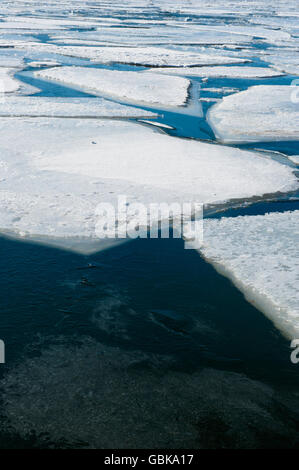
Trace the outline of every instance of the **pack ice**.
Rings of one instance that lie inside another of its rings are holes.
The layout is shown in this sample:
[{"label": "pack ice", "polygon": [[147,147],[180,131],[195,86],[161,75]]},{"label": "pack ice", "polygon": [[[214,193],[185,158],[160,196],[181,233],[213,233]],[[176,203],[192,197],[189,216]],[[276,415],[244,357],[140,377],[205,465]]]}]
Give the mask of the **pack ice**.
[{"label": "pack ice", "polygon": [[30,50],[35,51],[88,59],[94,62],[103,64],[118,63],[147,66],[162,67],[179,67],[195,65],[224,64],[228,64],[248,62],[248,60],[243,58],[226,56],[220,54],[218,55],[208,53],[187,51],[175,49],[170,49],[159,47],[117,47],[109,46],[105,47],[67,46],[57,46],[53,44],[40,44],[30,45]]},{"label": "pack ice", "polygon": [[290,211],[281,213],[269,213],[265,215],[251,216],[241,216],[233,218],[205,219],[204,224],[204,244],[200,252],[209,260],[224,274],[228,276],[245,295],[247,299],[264,312],[284,334],[292,339],[299,337],[299,294],[298,287],[299,259],[298,255],[299,247],[299,211]]},{"label": "pack ice", "polygon": [[33,96],[31,97],[23,96],[9,96],[1,103],[0,110],[0,116],[13,117],[39,117],[89,117],[132,118],[151,117],[155,117],[155,114],[144,110],[123,105],[101,98],[86,98],[48,97]]},{"label": "pack ice", "polygon": [[163,73],[173,75],[191,76],[199,77],[230,78],[262,78],[273,77],[282,75],[282,73],[274,70],[270,68],[260,67],[236,66],[232,66],[228,67],[224,66],[214,66],[210,67],[206,66],[200,67],[182,67],[156,68],[150,69],[150,72]]},{"label": "pack ice", "polygon": [[296,86],[286,86],[260,85],[248,88],[248,90],[225,97],[218,103],[210,108],[207,117],[209,123],[218,139],[224,142],[247,142],[264,141],[287,140],[299,140],[299,111],[297,99],[297,90]]},{"label": "pack ice", "polygon": [[145,74],[141,72],[129,71],[119,71],[79,67],[58,67],[35,72],[36,76],[41,78],[59,81],[72,86],[79,87],[92,92],[119,98],[125,101],[138,103],[155,104],[167,106],[181,106],[185,104],[188,97],[188,91],[190,84],[189,80],[179,77],[168,77],[155,74]]},{"label": "pack ice", "polygon": [[137,202],[148,203],[193,201],[203,203],[219,203],[232,198],[242,198],[298,188],[297,180],[290,168],[260,155],[242,150],[172,137],[139,124],[122,121],[63,118],[1,118],[0,169],[0,201],[1,205],[0,222],[1,231],[12,235],[33,237],[86,237],[90,240],[95,239],[96,207],[101,202],[116,204],[117,195],[127,195],[128,203]]},{"label": "pack ice", "polygon": [[21,83],[13,77],[15,70],[12,68],[4,67],[0,67],[0,93],[10,93],[19,90]]}]

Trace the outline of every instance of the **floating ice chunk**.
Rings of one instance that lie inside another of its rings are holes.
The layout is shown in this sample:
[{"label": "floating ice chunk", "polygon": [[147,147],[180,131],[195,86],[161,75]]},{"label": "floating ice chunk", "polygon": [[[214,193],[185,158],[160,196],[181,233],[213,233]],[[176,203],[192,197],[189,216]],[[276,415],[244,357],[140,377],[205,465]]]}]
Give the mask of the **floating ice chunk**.
[{"label": "floating ice chunk", "polygon": [[298,48],[288,51],[283,51],[275,52],[272,54],[266,56],[265,59],[268,62],[276,69],[282,72],[290,74],[299,75],[299,67]]},{"label": "floating ice chunk", "polygon": [[1,55],[0,58],[0,67],[11,68],[19,68],[24,66],[24,62],[23,62],[22,58],[6,55]]},{"label": "floating ice chunk", "polygon": [[224,97],[222,101],[211,108],[208,113],[208,121],[212,128],[217,138],[225,142],[248,142],[282,140],[299,140],[299,111],[298,104],[293,99],[293,95],[296,91],[296,86],[275,86],[262,85],[251,87],[245,91]]},{"label": "floating ice chunk", "polygon": [[111,63],[122,63],[148,66],[173,67],[197,65],[230,64],[247,62],[248,60],[243,58],[220,55],[216,55],[207,53],[201,53],[156,47],[110,47],[62,46],[58,46],[51,44],[46,44],[42,45],[38,43],[36,44],[31,44],[30,49],[37,50],[40,52],[52,53],[81,58],[89,59],[95,62],[104,64]]},{"label": "floating ice chunk", "polygon": [[[243,198],[266,193],[296,189],[298,184],[291,168],[280,164],[266,157],[242,150],[172,137],[139,124],[113,120],[34,118],[0,118],[1,133],[0,152],[1,156],[0,175],[0,222],[1,232],[37,238],[42,237],[87,237],[91,244],[96,240],[95,227],[97,220],[95,209],[100,202],[116,205],[118,195],[125,194],[129,203],[140,202],[144,204],[166,202],[181,202],[219,203],[232,198]],[[103,247],[101,239],[98,246],[91,248],[97,250]]]},{"label": "floating ice chunk", "polygon": [[[265,28],[255,25],[242,24],[242,26],[238,26],[230,24],[220,25],[216,24],[208,25],[196,25],[193,24],[185,26],[189,29],[196,31],[200,34],[204,31],[209,32],[217,38],[221,33],[225,36],[229,34],[231,35],[231,42],[239,43],[238,38],[249,36],[246,41],[252,41],[253,37],[257,37],[265,39],[271,43],[275,43],[279,41],[285,41],[290,39],[291,37],[288,32],[277,29],[271,29]],[[237,40],[233,41],[236,36]],[[224,40],[222,44],[226,42]]]},{"label": "floating ice chunk", "polygon": [[201,96],[200,101],[205,102],[217,102],[221,100],[219,98],[207,97],[202,97]]},{"label": "floating ice chunk", "polygon": [[15,117],[27,116],[36,117],[40,116],[53,117],[129,117],[134,118],[156,116],[152,113],[144,110],[123,105],[101,98],[84,98],[48,97],[41,97],[9,96],[1,103],[0,110],[0,116]]},{"label": "floating ice chunk", "polygon": [[15,71],[13,68],[3,67],[1,68],[0,69],[0,93],[8,93],[15,92],[20,89],[21,83],[13,77]]},{"label": "floating ice chunk", "polygon": [[158,128],[166,129],[171,130],[175,129],[171,126],[167,125],[163,123],[147,120],[141,119],[140,118],[139,122],[142,122],[146,124],[149,124]]},{"label": "floating ice chunk", "polygon": [[36,68],[43,67],[56,67],[60,65],[60,63],[56,61],[47,60],[45,61],[31,61],[27,63],[28,66]]},{"label": "floating ice chunk", "polygon": [[298,287],[299,259],[298,255],[299,249],[299,211],[290,211],[282,213],[270,213],[265,215],[230,218],[222,218],[218,220],[206,219],[204,223],[204,245],[201,250],[205,257],[209,260],[235,283],[245,295],[247,299],[260,309],[290,338],[299,338],[299,294]]},{"label": "floating ice chunk", "polygon": [[118,98],[131,103],[138,103],[157,104],[167,106],[181,106],[185,104],[188,97],[188,91],[190,84],[189,80],[179,77],[170,77],[154,74],[146,74],[138,72],[116,71],[100,69],[77,67],[59,67],[35,72],[35,75],[41,78],[60,81],[69,85],[82,88],[96,93]]},{"label": "floating ice chunk", "polygon": [[243,78],[260,78],[273,77],[282,75],[282,73],[274,70],[270,68],[259,67],[237,66],[232,66],[228,67],[222,66],[217,66],[209,67],[203,66],[203,67],[169,68],[160,68],[150,69],[150,72],[154,72],[177,75],[185,76],[210,77],[214,77]]},{"label": "floating ice chunk", "polygon": [[299,165],[299,155],[291,155],[293,156],[288,156],[289,160],[296,164],[297,165]]},{"label": "floating ice chunk", "polygon": [[[99,24],[96,31],[88,32],[86,39],[93,40],[106,41],[114,43],[123,41],[123,45],[131,45],[135,46],[150,45],[182,45],[180,44],[205,45],[216,44],[227,45],[246,44],[250,42],[253,38],[247,35],[242,34],[242,32],[232,34],[232,32],[227,28],[220,31],[213,27],[209,26],[196,27],[189,23],[187,27],[181,22],[172,22],[167,25],[156,25],[152,24],[139,26],[133,25],[126,25],[124,35],[124,29],[123,25],[117,25],[112,28]],[[289,40],[290,34],[284,33]],[[280,37],[284,37],[282,32]]]},{"label": "floating ice chunk", "polygon": [[50,18],[41,18],[43,17],[35,18],[31,14],[30,17],[23,16],[21,17],[5,17],[0,23],[0,29],[4,29],[23,30],[41,30],[45,31],[58,30],[63,30],[69,27],[76,27],[82,29],[91,28],[89,27],[97,26],[97,23],[88,21],[87,19],[84,21],[79,21],[66,19]]}]

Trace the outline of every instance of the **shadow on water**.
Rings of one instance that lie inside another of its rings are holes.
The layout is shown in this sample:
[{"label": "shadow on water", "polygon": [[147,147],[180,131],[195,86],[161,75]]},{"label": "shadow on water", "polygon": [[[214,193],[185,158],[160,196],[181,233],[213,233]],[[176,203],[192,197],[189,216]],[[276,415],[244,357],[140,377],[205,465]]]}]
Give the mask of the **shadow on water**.
[{"label": "shadow on water", "polygon": [[[253,376],[273,381],[292,380],[294,369],[290,363],[288,344],[266,318],[244,299],[243,295],[226,279],[220,275],[193,250],[185,250],[183,241],[178,239],[137,240],[91,256],[84,256],[44,246],[10,240],[2,238],[1,243],[1,255],[0,282],[2,291],[0,330],[7,347],[7,362],[8,366],[18,358],[25,347],[39,334],[71,335],[75,333],[82,335],[89,335],[102,342],[122,348],[172,356],[177,364],[185,370],[191,370],[208,365],[233,370],[241,370]],[[120,293],[127,299],[119,311],[110,314],[117,316],[101,323],[104,328],[96,328],[92,319],[99,304],[99,316],[104,299],[117,298]],[[136,316],[128,315],[128,309],[138,312]]]},{"label": "shadow on water", "polygon": [[[240,398],[242,412],[253,414],[252,406],[268,406],[268,387],[274,390],[280,404],[285,393],[295,393],[299,379],[296,367],[290,361],[289,344],[266,318],[226,279],[220,275],[193,250],[185,250],[181,239],[136,240],[90,256],[84,256],[48,247],[1,238],[0,288],[2,292],[0,326],[1,337],[6,341],[7,364],[4,369],[13,382],[14,395],[9,391],[8,416],[19,416],[18,407],[26,407],[26,398],[38,404],[30,406],[25,419],[39,430],[40,406],[54,407],[51,417],[44,415],[42,427],[52,430],[55,439],[59,418],[55,410],[68,410],[69,427],[75,423],[79,440],[90,433],[89,412],[94,417],[112,412],[111,396],[123,407],[117,424],[115,412],[105,426],[104,438],[100,429],[95,437],[104,446],[124,447],[127,434],[131,436],[128,446],[145,446],[137,430],[142,420],[148,445],[158,448],[162,446],[193,448],[199,432],[202,447],[216,446],[239,447],[237,436],[229,437],[224,431],[231,429],[238,434],[241,428],[247,445],[266,446],[277,438],[277,429],[266,429],[260,411],[254,427],[261,428],[257,444],[251,444],[250,431],[247,437],[238,412],[230,410]],[[107,392],[109,398],[102,397],[101,403],[92,401],[80,417],[72,411],[77,404],[71,390],[74,385],[76,394],[86,386],[88,394],[90,376],[94,377],[93,392],[101,395]],[[17,435],[0,434],[0,448],[44,447],[46,443],[33,435],[23,439]],[[73,338],[88,338],[104,350],[102,367],[96,358],[89,360],[90,346],[72,351]],[[289,427],[289,410],[281,417],[272,403],[270,413],[287,423],[278,445],[285,445],[289,435],[294,446],[293,422]],[[195,406],[199,429],[193,424],[191,436],[188,430],[190,414]],[[180,440],[172,435],[174,417],[180,424]],[[118,364],[129,356],[136,366],[129,365],[125,372]],[[156,372],[150,372],[147,358],[156,357]],[[30,360],[26,370],[14,373],[17,364]],[[59,344],[52,354],[45,352],[54,339]],[[62,336],[66,345],[63,350],[58,342]],[[17,422],[16,429],[23,433],[23,424]],[[215,402],[209,397],[211,392],[219,397]],[[128,431],[123,430],[131,421],[133,427]],[[43,385],[50,376],[49,390]],[[131,399],[124,398],[123,393],[131,393]],[[127,379],[129,389],[122,390]],[[152,417],[144,421],[144,412]],[[112,434],[116,426],[120,435]],[[146,395],[144,390],[152,390],[152,394]],[[138,409],[135,405],[136,393],[138,398]],[[21,393],[25,398],[14,399]],[[88,378],[83,376],[86,367]],[[101,376],[106,388],[99,381]]]}]

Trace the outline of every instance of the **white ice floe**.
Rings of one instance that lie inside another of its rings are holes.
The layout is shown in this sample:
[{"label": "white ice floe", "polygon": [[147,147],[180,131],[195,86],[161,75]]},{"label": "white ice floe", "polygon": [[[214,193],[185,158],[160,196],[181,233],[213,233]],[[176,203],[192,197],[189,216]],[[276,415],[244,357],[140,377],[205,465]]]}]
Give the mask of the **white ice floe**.
[{"label": "white ice floe", "polygon": [[291,155],[293,156],[288,156],[289,160],[296,164],[297,165],[299,165],[299,155]]},{"label": "white ice floe", "polygon": [[289,211],[282,213],[270,213],[265,215],[251,216],[241,216],[234,218],[223,218],[219,220],[205,219],[204,224],[204,245],[201,251],[218,269],[232,280],[245,295],[247,299],[260,309],[290,338],[299,338],[299,292],[298,288],[299,278],[299,211]]},{"label": "white ice floe", "polygon": [[217,138],[225,142],[248,142],[282,140],[299,140],[299,107],[294,97],[297,92],[296,86],[276,86],[261,85],[252,87],[247,90],[223,98],[222,101],[211,108],[208,113],[208,121],[212,128]]},{"label": "white ice floe", "polygon": [[60,65],[60,63],[56,61],[47,60],[45,61],[31,61],[27,63],[27,66],[34,67],[34,68],[45,67],[56,67]]},{"label": "white ice floe", "polygon": [[22,58],[6,55],[1,55],[0,58],[0,67],[11,68],[20,68],[24,66],[24,62],[23,62]]},{"label": "white ice floe", "polygon": [[219,78],[217,77],[238,78],[262,78],[273,77],[282,75],[282,73],[274,70],[270,68],[259,67],[239,66],[214,66],[210,67],[204,66],[203,67],[169,68],[158,68],[150,69],[150,72],[170,74],[183,76],[208,77],[212,77]]},{"label": "white ice floe", "polygon": [[220,99],[219,98],[207,97],[201,97],[200,100],[202,102],[213,102],[215,103],[220,101]]},{"label": "white ice floe", "polygon": [[282,72],[295,75],[299,75],[299,66],[298,47],[288,50],[280,49],[272,51],[274,52],[268,51],[266,56],[264,60],[270,63],[273,68]]},{"label": "white ice floe", "polygon": [[[0,167],[0,225],[2,233],[9,233],[14,236],[41,237],[51,237],[53,244],[56,237],[72,237],[68,247],[73,246],[74,237],[88,237],[89,250],[103,249],[103,240],[96,240],[95,225],[98,220],[95,211],[100,202],[116,204],[118,195],[126,195],[128,203],[141,202],[145,204],[165,202],[181,202],[220,203],[232,198],[246,198],[256,195],[296,189],[298,184],[291,168],[280,164],[264,156],[242,150],[172,137],[139,124],[113,120],[36,118],[1,118]],[[96,241],[100,246],[89,248]]]},{"label": "white ice floe", "polygon": [[[242,34],[242,32],[232,34],[228,27],[225,31],[224,28],[220,31],[213,27],[209,26],[195,26],[189,23],[186,28],[185,23],[172,21],[167,25],[159,25],[149,24],[148,27],[144,25],[140,26],[125,25],[125,35],[123,25],[111,27],[107,27],[99,24],[95,31],[87,32],[86,39],[109,42],[114,44],[122,41],[124,46],[161,45],[180,45],[184,44],[201,45],[233,45],[248,44],[253,38],[250,36]],[[277,35],[283,37],[283,33],[277,33]],[[290,34],[284,33],[289,39]],[[65,35],[71,36],[69,32]],[[79,35],[75,33],[78,40]]]},{"label": "white ice floe", "polygon": [[188,91],[190,84],[189,80],[179,77],[170,77],[154,74],[145,74],[141,72],[121,71],[79,67],[60,67],[35,72],[36,76],[41,78],[58,81],[96,93],[118,98],[126,102],[135,103],[143,103],[170,106],[181,106],[186,103],[188,96]]},{"label": "white ice floe", "polygon": [[[197,65],[206,65],[229,64],[249,62],[243,58],[199,52],[184,51],[175,49],[170,49],[158,47],[112,47],[60,46],[49,44],[42,44],[38,43],[30,45],[30,49],[42,52],[64,55],[92,60],[94,62],[105,64],[114,63],[122,63],[148,66],[173,67]],[[29,46],[24,45],[24,49]]]},{"label": "white ice floe", "polygon": [[10,93],[15,92],[19,90],[21,86],[21,82],[14,78],[15,68],[1,67],[0,70],[0,93]]},{"label": "white ice floe", "polygon": [[43,97],[9,96],[1,103],[0,110],[0,116],[13,117],[39,117],[98,117],[129,118],[150,117],[155,114],[144,110],[123,105],[101,98],[77,98],[55,97]]}]

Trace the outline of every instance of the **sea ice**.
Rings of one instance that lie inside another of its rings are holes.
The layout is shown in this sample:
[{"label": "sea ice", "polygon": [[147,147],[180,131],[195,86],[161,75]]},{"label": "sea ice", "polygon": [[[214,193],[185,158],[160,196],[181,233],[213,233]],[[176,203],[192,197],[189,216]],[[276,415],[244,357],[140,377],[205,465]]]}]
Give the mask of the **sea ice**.
[{"label": "sea ice", "polygon": [[154,68],[149,70],[149,72],[153,72],[185,76],[208,77],[212,77],[219,78],[217,77],[238,78],[260,78],[273,77],[282,75],[282,73],[274,70],[270,68],[259,67],[239,66],[213,66],[211,67],[204,66],[200,67],[172,68]]},{"label": "sea ice", "polygon": [[[110,47],[62,46],[58,46],[51,44],[41,44],[37,43],[30,45],[30,50],[36,50],[40,52],[59,54],[68,56],[88,59],[94,62],[105,64],[114,63],[124,63],[126,64],[161,67],[178,67],[198,65],[206,65],[229,64],[248,62],[248,59],[226,56],[221,54],[217,55],[207,53],[199,52],[184,51],[176,49],[170,49],[158,47]],[[25,48],[29,46],[24,45]]]},{"label": "sea ice", "polygon": [[1,55],[0,58],[0,67],[11,68],[20,68],[24,66],[24,63],[22,59],[18,57],[11,56],[5,55]]},{"label": "sea ice", "polygon": [[42,116],[51,117],[99,117],[128,118],[151,117],[156,116],[152,113],[144,110],[123,105],[101,98],[77,98],[55,97],[43,97],[9,96],[1,103],[0,110],[0,116],[13,117],[19,117],[23,116],[34,117]]},{"label": "sea ice", "polygon": [[154,74],[145,74],[141,72],[121,71],[79,67],[58,67],[35,72],[36,77],[60,81],[69,85],[85,89],[94,93],[101,94],[121,99],[125,102],[155,104],[167,106],[182,106],[186,103],[188,96],[188,91],[190,84],[189,80],[179,77],[170,77]]},{"label": "sea ice", "polygon": [[0,70],[0,93],[9,93],[18,91],[20,89],[21,83],[16,79],[14,77],[15,70],[12,68],[5,67],[1,67]]},{"label": "sea ice", "polygon": [[224,142],[248,142],[263,141],[286,140],[299,140],[299,111],[298,104],[293,98],[293,94],[296,93],[296,86],[282,86],[261,85],[252,87],[247,90],[225,97],[208,111],[208,121],[218,139]]},{"label": "sea ice", "polygon": [[298,287],[299,259],[298,255],[299,247],[299,211],[290,211],[281,213],[269,213],[265,215],[251,216],[241,216],[233,218],[205,219],[204,224],[204,244],[200,252],[223,273],[228,276],[245,295],[247,299],[260,309],[291,339],[299,337],[299,294]]},{"label": "sea ice", "polygon": [[289,160],[296,164],[297,165],[299,165],[299,155],[291,155],[293,156],[288,156]]},{"label": "sea ice", "polygon": [[230,198],[246,198],[267,193],[296,189],[299,185],[291,168],[258,154],[237,149],[172,137],[140,124],[113,120],[59,118],[1,118],[0,201],[1,205],[0,222],[1,232],[19,236],[23,235],[37,239],[41,237],[86,237],[92,242],[96,241],[95,226],[97,219],[95,212],[97,205],[102,202],[116,204],[118,195],[126,195],[129,204],[136,202],[144,203],[177,202],[221,203]]}]

